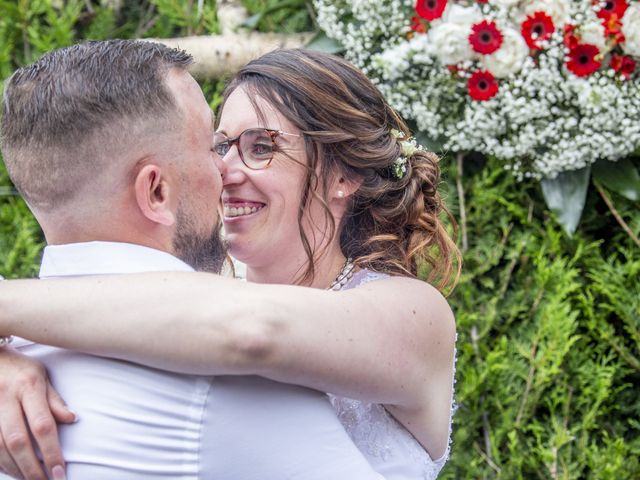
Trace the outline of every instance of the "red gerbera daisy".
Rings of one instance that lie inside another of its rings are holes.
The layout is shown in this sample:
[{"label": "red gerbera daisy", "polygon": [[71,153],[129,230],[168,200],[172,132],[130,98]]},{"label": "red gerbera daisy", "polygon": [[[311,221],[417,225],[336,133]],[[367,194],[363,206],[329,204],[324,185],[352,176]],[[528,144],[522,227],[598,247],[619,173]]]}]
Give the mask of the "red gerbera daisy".
[{"label": "red gerbera daisy", "polygon": [[600,7],[596,14],[600,18],[605,19],[614,14],[618,16],[618,18],[622,18],[628,6],[627,0],[592,0],[592,4]]},{"label": "red gerbera daisy", "polygon": [[488,2],[488,0],[476,0],[476,3],[483,4],[489,3]]},{"label": "red gerbera daisy", "polygon": [[626,40],[621,30],[622,26],[622,22],[616,14],[611,14],[608,18],[602,19],[602,24],[605,30],[605,36],[609,38],[613,43],[614,45],[622,43]]},{"label": "red gerbera daisy", "polygon": [[599,50],[596,46],[589,44],[579,44],[570,50],[569,55],[569,59],[566,65],[569,70],[577,76],[581,77],[590,75],[599,69],[601,65],[601,61],[597,58],[599,55]]},{"label": "red gerbera daisy", "polygon": [[483,54],[491,54],[500,48],[504,37],[493,21],[487,21],[485,20],[473,25],[471,34],[469,36],[469,41],[474,51]]},{"label": "red gerbera daisy", "polygon": [[541,49],[541,42],[550,38],[555,29],[552,18],[545,13],[537,10],[533,15],[528,16],[526,20],[521,24],[521,33],[530,49],[537,50]]},{"label": "red gerbera daisy", "polygon": [[415,15],[411,17],[411,23],[410,27],[413,32],[421,33],[425,33],[426,31],[426,27],[419,16]]},{"label": "red gerbera daisy", "polygon": [[468,80],[468,94],[475,100],[480,101],[484,101],[488,100],[496,95],[499,89],[498,83],[493,75],[487,71],[475,71]]},{"label": "red gerbera daisy", "polygon": [[429,21],[435,20],[441,17],[447,4],[447,0],[417,0],[416,2],[415,9],[418,15],[423,18]]},{"label": "red gerbera daisy", "polygon": [[576,47],[579,43],[578,37],[575,34],[576,26],[569,24],[565,24],[564,29],[564,35],[563,40],[564,44],[568,49],[572,49]]},{"label": "red gerbera daisy", "polygon": [[628,56],[622,55],[613,54],[610,61],[610,65],[613,70],[627,80],[630,78],[636,67],[636,63],[634,59]]}]

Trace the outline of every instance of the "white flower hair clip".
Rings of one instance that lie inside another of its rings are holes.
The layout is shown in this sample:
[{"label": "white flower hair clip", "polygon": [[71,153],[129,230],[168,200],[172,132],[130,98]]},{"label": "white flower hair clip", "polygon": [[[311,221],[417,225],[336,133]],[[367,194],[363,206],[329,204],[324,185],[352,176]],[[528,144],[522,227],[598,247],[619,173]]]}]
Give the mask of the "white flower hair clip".
[{"label": "white flower hair clip", "polygon": [[396,129],[391,129],[390,133],[398,142],[400,146],[401,154],[393,163],[391,168],[394,176],[398,180],[404,177],[407,171],[408,159],[415,154],[416,151],[423,150],[421,146],[418,145],[414,137],[405,138],[405,134]]}]

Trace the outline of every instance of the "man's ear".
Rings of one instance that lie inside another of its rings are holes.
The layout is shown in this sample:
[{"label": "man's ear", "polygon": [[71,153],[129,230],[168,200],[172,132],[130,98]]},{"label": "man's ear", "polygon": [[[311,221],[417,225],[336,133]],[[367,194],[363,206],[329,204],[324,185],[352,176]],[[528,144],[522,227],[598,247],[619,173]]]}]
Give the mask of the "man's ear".
[{"label": "man's ear", "polygon": [[174,225],[175,217],[172,207],[172,201],[171,196],[173,192],[168,181],[164,176],[162,169],[157,165],[149,164],[142,167],[138,172],[136,176],[134,185],[137,204],[144,216],[153,222],[166,226]]}]

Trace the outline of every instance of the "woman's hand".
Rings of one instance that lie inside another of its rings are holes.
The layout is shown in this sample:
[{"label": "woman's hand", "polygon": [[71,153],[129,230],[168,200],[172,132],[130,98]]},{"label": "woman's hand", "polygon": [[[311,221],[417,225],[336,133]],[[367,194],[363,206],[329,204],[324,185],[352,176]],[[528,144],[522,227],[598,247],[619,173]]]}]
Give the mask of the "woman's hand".
[{"label": "woman's hand", "polygon": [[55,480],[64,478],[64,461],[58,438],[56,422],[71,423],[75,421],[75,415],[66,407],[64,402],[49,382],[46,370],[42,364],[8,347],[0,349],[0,470],[18,479],[43,480],[47,478],[37,457],[29,433],[30,432],[42,454],[46,468]]}]

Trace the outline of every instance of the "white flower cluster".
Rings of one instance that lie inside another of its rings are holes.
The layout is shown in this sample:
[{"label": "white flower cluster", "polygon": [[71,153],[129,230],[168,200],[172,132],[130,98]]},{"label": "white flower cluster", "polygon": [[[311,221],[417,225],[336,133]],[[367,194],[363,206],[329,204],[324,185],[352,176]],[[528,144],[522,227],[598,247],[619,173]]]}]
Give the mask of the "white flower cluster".
[{"label": "white flower cluster", "polygon": [[[414,121],[421,132],[443,144],[445,150],[462,151],[474,150],[498,157],[519,177],[555,177],[559,172],[581,168],[603,158],[615,160],[630,154],[640,146],[640,0],[630,0],[620,23],[624,40],[616,50],[635,59],[639,66],[627,77],[607,67],[612,45],[591,0],[490,0],[484,4],[471,1],[449,1],[441,17],[429,22],[426,33],[412,32],[410,27],[416,4],[414,0],[364,0],[348,1],[314,0],[320,27],[346,47],[345,57],[370,76],[390,102],[404,117]],[[601,52],[594,58],[602,63],[601,69],[579,77],[567,68],[568,54],[565,26],[573,28],[581,43],[593,45]],[[537,12],[543,12],[553,20],[555,30],[538,51],[531,51],[521,32],[522,22]],[[500,48],[491,54],[480,55],[472,49],[469,39],[472,27],[485,20],[495,22],[503,36]],[[473,71],[490,71],[498,85],[498,92],[482,102],[470,97],[468,83]]]},{"label": "white flower cluster", "polygon": [[371,54],[377,50],[382,50],[393,47],[403,42],[406,35],[410,30],[406,15],[407,9],[413,8],[413,1],[409,0],[388,1],[370,0],[357,0],[349,1],[340,0],[336,1],[322,1],[316,2],[317,12],[317,20],[322,29],[331,37],[340,41],[347,51],[346,57],[368,74],[368,67]]}]

